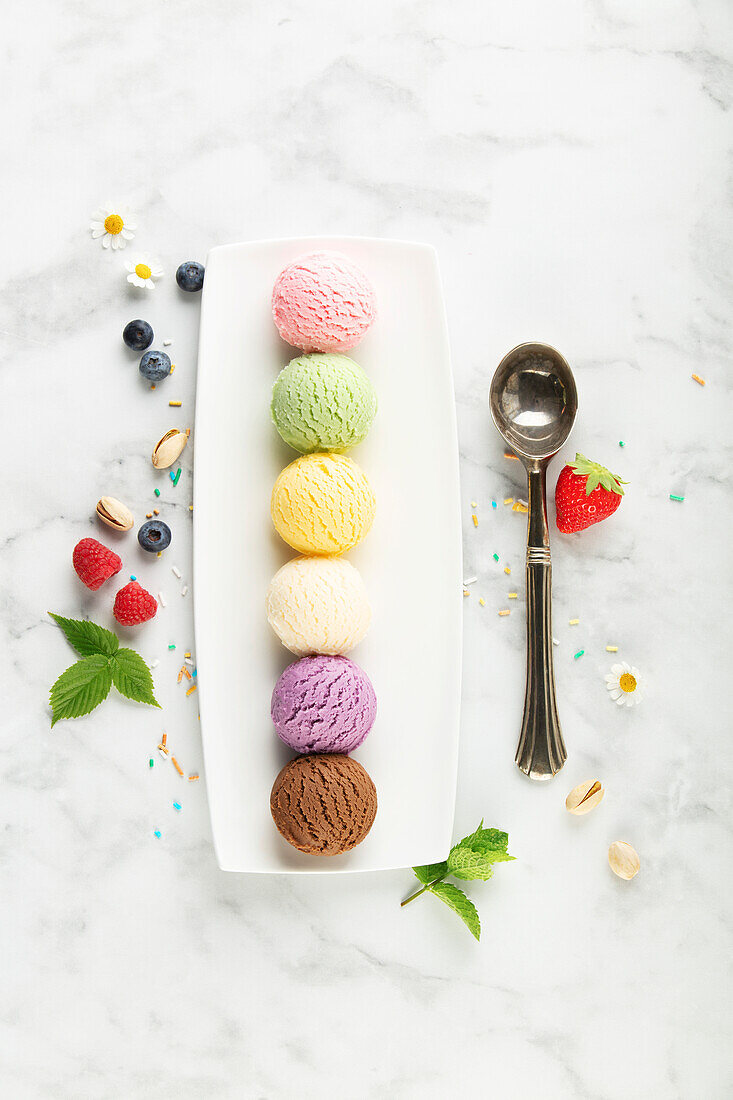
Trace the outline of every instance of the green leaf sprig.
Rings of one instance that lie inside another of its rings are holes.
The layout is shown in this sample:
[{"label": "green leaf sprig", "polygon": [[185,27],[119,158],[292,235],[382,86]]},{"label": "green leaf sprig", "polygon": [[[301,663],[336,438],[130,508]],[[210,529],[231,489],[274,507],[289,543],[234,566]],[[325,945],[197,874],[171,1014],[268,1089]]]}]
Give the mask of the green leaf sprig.
[{"label": "green leaf sprig", "polygon": [[449,874],[460,880],[479,880],[486,881],[493,875],[494,865],[499,862],[511,861],[515,858],[507,853],[508,834],[495,828],[483,829],[483,819],[475,832],[465,837],[452,847],[446,860],[442,862],[413,868],[413,873],[424,886],[400,903],[403,907],[427,892],[439,898],[458,914],[474,937],[479,941],[481,929],[479,914],[474,904],[460,888],[444,880]]},{"label": "green leaf sprig", "polygon": [[94,623],[84,620],[74,620],[49,612],[81,658],[62,673],[49,691],[52,711],[52,728],[58,720],[74,718],[88,714],[106,698],[113,684],[118,691],[127,698],[153,706],[160,707],[153,693],[153,682],[149,668],[138,653],[128,648],[120,648],[117,635]]}]

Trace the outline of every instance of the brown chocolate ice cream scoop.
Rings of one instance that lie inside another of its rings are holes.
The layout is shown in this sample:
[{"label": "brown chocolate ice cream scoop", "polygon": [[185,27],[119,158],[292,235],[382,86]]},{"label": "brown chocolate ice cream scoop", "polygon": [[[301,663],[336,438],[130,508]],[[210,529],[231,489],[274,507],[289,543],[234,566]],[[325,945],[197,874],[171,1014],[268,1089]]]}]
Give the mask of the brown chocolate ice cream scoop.
[{"label": "brown chocolate ice cream scoop", "polygon": [[311,754],[294,758],[285,765],[277,777],[271,792],[270,805],[273,819],[281,835],[293,846],[304,853],[331,856],[349,851],[366,837],[375,819],[377,808],[377,794],[374,784],[366,771],[358,762],[343,754]]}]

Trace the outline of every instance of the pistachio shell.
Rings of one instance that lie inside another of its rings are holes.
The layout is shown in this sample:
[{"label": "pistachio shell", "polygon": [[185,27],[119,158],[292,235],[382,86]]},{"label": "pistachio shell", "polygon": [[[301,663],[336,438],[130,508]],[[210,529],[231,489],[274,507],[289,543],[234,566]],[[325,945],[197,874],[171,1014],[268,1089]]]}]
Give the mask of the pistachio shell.
[{"label": "pistachio shell", "polygon": [[114,497],[104,496],[98,501],[96,508],[97,515],[101,521],[111,528],[121,531],[130,530],[134,524],[134,517],[130,510],[121,502]]},{"label": "pistachio shell", "polygon": [[614,874],[626,880],[632,879],[640,869],[640,859],[633,847],[629,843],[622,841],[616,841],[610,845],[608,853],[609,864]]},{"label": "pistachio shell", "polygon": [[188,434],[177,429],[170,429],[162,438],[155,447],[152,453],[152,464],[159,469],[165,469],[172,465],[179,457],[187,443]]},{"label": "pistachio shell", "polygon": [[596,807],[602,800],[605,792],[599,780],[595,780],[582,783],[575,787],[568,795],[566,799],[566,809],[571,813],[577,815],[583,815]]}]

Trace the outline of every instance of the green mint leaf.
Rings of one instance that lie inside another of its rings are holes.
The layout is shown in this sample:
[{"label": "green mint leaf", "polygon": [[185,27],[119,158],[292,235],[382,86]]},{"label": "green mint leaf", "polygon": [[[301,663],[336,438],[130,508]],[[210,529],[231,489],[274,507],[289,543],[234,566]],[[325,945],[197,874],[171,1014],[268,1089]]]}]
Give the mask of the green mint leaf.
[{"label": "green mint leaf", "polygon": [[508,834],[495,828],[484,829],[480,826],[475,835],[477,840],[494,850],[506,852],[508,845]]},{"label": "green mint leaf", "polygon": [[460,879],[469,880],[478,879],[486,881],[493,875],[493,865],[498,862],[511,861],[513,857],[502,851],[488,848],[478,845],[473,848],[465,848],[457,847],[451,851],[448,860],[448,869],[449,873]]},{"label": "green mint leaf", "polygon": [[448,872],[460,879],[467,880],[478,879],[486,881],[492,876],[494,863],[513,860],[515,858],[507,854],[508,834],[494,828],[484,829],[482,820],[475,832],[465,837],[452,848],[448,857]]},{"label": "green mint leaf", "polygon": [[111,660],[111,667],[112,679],[117,690],[123,695],[130,699],[157,707],[161,707],[153,695],[153,682],[150,670],[140,655],[132,649],[124,648],[118,650]]},{"label": "green mint leaf", "polygon": [[89,713],[107,697],[112,684],[112,674],[109,657],[98,653],[84,657],[66,670],[53,685],[50,692],[50,701],[52,709],[52,728],[58,720],[80,717]]},{"label": "green mint leaf", "polygon": [[119,645],[118,638],[114,633],[86,620],[79,620],[69,619],[51,612],[47,612],[61,628],[72,647],[83,657],[95,654],[110,656],[117,652]]},{"label": "green mint leaf", "polygon": [[422,884],[426,885],[446,874],[448,869],[448,865],[446,861],[443,862],[415,867],[412,868],[415,875]]},{"label": "green mint leaf", "polygon": [[475,906],[465,894],[457,887],[450,883],[440,882],[434,885],[430,891],[458,914],[464,922],[476,940],[480,940],[480,934],[481,930],[479,914]]}]

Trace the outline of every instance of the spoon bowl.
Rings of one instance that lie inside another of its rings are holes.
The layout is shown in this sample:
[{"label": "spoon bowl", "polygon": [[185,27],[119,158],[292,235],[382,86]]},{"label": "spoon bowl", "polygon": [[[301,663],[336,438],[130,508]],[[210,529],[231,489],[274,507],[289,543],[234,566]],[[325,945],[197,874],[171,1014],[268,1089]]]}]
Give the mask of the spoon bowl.
[{"label": "spoon bowl", "polygon": [[504,440],[524,463],[528,479],[528,517],[526,571],[527,593],[527,668],[523,722],[515,760],[521,771],[535,779],[549,779],[562,767],[567,757],[556,705],[552,648],[551,607],[551,561],[546,506],[546,470],[550,460],[566,442],[572,428],[577,410],[577,391],[571,369],[562,355],[552,347],[538,343],[525,343],[513,349],[502,360],[493,377],[489,393],[489,405],[492,418]]},{"label": "spoon bowl", "polygon": [[577,410],[577,393],[574,379],[568,363],[560,353],[550,346],[537,343],[525,343],[513,349],[501,361],[492,380],[489,397],[490,410],[495,425],[505,440],[523,460],[549,459],[564,445],[571,431]]}]

